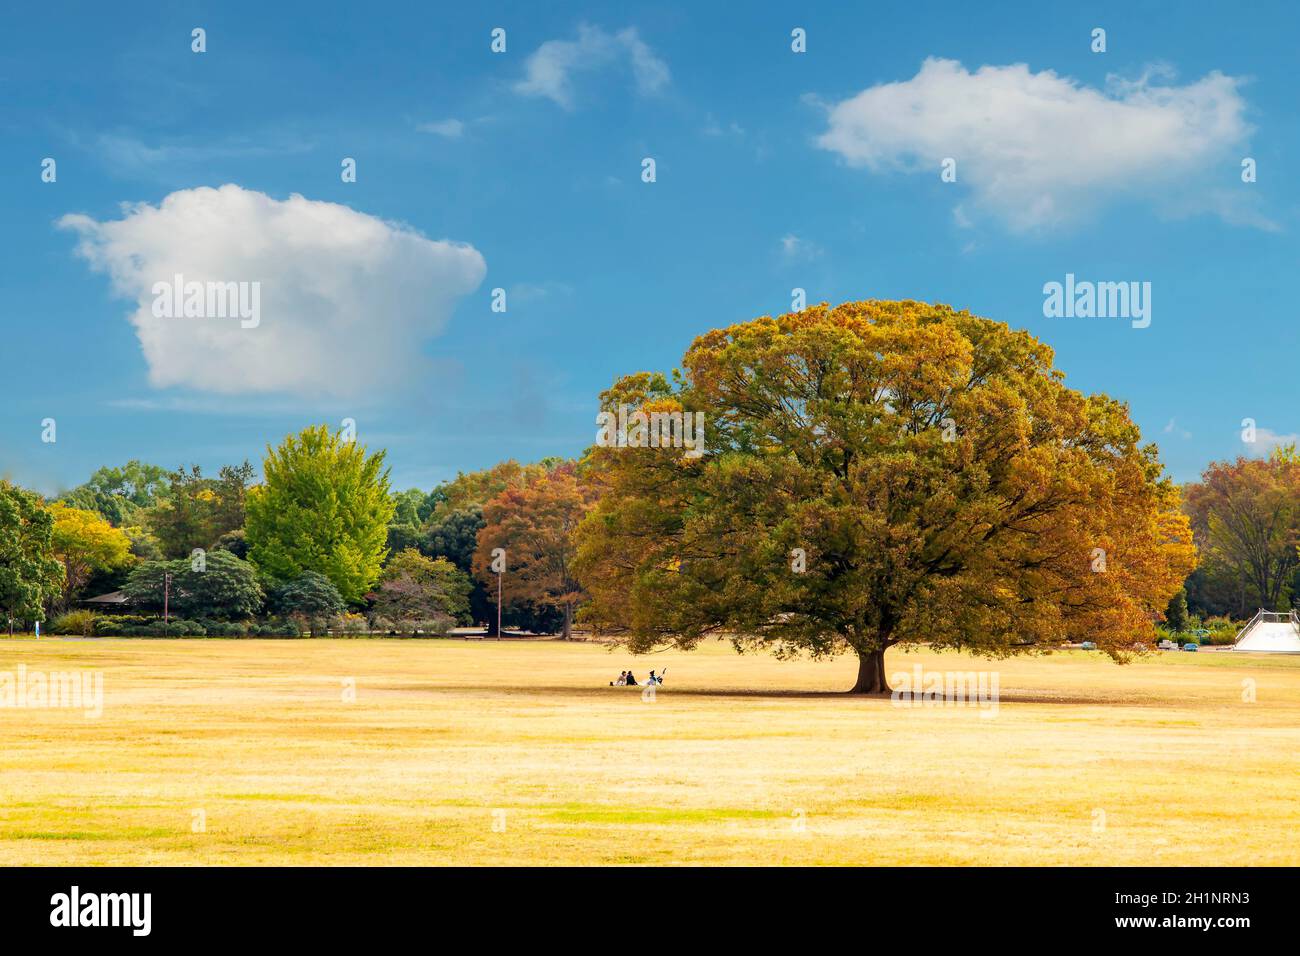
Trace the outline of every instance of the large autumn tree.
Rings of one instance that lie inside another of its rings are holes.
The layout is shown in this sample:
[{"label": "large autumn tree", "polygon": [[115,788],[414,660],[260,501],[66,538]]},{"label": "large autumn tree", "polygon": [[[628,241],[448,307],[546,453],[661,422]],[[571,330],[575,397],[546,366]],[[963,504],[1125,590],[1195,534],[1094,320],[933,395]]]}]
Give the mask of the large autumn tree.
[{"label": "large autumn tree", "polygon": [[1257,609],[1285,610],[1287,595],[1300,563],[1300,462],[1291,448],[1276,449],[1267,459],[1238,458],[1235,462],[1213,462],[1205,471],[1200,482],[1186,486],[1186,507],[1203,560],[1201,575],[1208,590],[1220,593],[1238,616],[1247,617]]},{"label": "large autumn tree", "polygon": [[394,512],[383,450],[369,456],[365,448],[322,425],[307,428],[298,435],[286,437],[277,449],[268,448],[263,467],[264,483],[249,490],[246,503],[248,559],[271,578],[285,583],[297,579],[310,570],[328,577],[347,603],[357,604],[377,581],[386,552],[387,529]]},{"label": "large autumn tree", "polygon": [[495,598],[496,575],[491,569],[493,549],[504,548],[506,561],[506,595],[511,601],[553,607],[563,613],[562,637],[571,638],[574,611],[583,594],[573,571],[576,529],[596,498],[593,487],[579,478],[574,462],[557,464],[527,483],[510,484],[483,506],[484,525],[478,532],[473,568],[480,581],[490,584],[489,593]]},{"label": "large autumn tree", "polygon": [[635,652],[669,644],[689,648],[708,635],[726,635],[738,646],[823,656],[851,650],[860,662],[854,692],[886,693],[885,652],[893,646],[920,643],[996,656],[1050,649],[1068,638],[1088,638],[1120,662],[1153,632],[1152,624],[1195,562],[1190,533],[1175,490],[1120,401],[1067,389],[1049,348],[1023,331],[938,304],[869,301],[818,307],[712,331],[694,340],[672,385],[663,376],[642,374],[622,380],[602,396],[602,408],[705,414],[705,454],[674,447],[595,447],[589,453],[591,474],[599,476],[603,497],[579,530],[578,577],[592,598],[583,618],[616,634]]}]

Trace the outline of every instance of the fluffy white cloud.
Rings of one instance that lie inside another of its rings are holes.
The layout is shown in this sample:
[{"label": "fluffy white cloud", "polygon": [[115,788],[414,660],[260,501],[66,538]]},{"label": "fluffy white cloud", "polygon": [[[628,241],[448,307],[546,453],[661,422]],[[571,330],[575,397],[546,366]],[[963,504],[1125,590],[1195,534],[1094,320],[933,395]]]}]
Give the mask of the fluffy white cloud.
[{"label": "fluffy white cloud", "polygon": [[590,72],[612,66],[627,65],[632,72],[638,91],[643,94],[655,93],[669,82],[670,74],[668,67],[639,36],[636,29],[629,27],[615,34],[584,24],[579,26],[577,40],[546,40],[525,62],[525,77],[514,85],[515,91],[523,95],[547,97],[568,110],[574,107],[572,76],[578,72]]},{"label": "fluffy white cloud", "polygon": [[[174,191],[158,205],[124,204],[122,219],[100,222],[83,215],[65,215],[58,224],[79,233],[78,251],[96,270],[109,274],[115,293],[138,302],[131,316],[155,387],[181,386],[223,394],[283,392],[301,395],[362,396],[419,371],[421,343],[444,328],[456,300],[477,288],[487,271],[483,257],[470,245],[428,239],[412,229],[333,203],[309,200],[295,194],[283,201],[235,185]],[[169,318],[155,316],[155,283],[171,283],[177,274],[188,282],[260,283],[260,323],[249,328],[237,318]]]},{"label": "fluffy white cloud", "polygon": [[[1244,143],[1251,132],[1239,80],[1215,71],[1190,85],[1173,85],[1165,71],[1152,70],[1134,82],[1110,77],[1105,90],[1087,87],[1050,70],[1034,73],[1025,65],[984,66],[972,72],[953,60],[928,58],[913,79],[874,86],[828,108],[828,129],[817,139],[818,145],[874,172],[903,171],[938,175],[942,159],[956,159],[958,188],[969,189],[974,205],[1020,230],[1048,227],[1082,218],[1108,202],[1126,195],[1153,198],[1177,212],[1209,211],[1231,219],[1263,225],[1236,182],[1240,203],[1209,185],[1211,167],[1223,190],[1233,188]],[[1195,210],[1188,202],[1187,186],[1195,181],[1207,186],[1205,198]]]}]

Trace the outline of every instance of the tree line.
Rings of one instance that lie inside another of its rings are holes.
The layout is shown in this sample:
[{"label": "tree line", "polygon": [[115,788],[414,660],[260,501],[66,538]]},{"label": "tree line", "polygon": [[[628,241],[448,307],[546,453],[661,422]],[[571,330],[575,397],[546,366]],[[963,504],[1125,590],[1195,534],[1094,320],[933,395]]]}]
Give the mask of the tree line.
[{"label": "tree line", "polygon": [[[1300,465],[1293,447],[1262,458],[1212,463],[1198,483],[1175,485],[1119,400],[1068,389],[1050,348],[1021,330],[939,304],[870,301],[818,306],[712,330],[696,338],[673,373],[642,372],[620,378],[599,397],[600,412],[703,416],[708,426],[704,452],[635,441],[598,442],[575,461],[506,462],[424,489],[391,490],[385,457],[318,425],[268,448],[259,482],[247,461],[204,476],[197,467],[170,472],[138,462],[97,471],[88,482],[50,503],[8,484],[0,492],[0,606],[20,620],[65,610],[86,593],[118,584],[142,606],[154,607],[168,574],[183,613],[218,618],[278,615],[311,631],[359,620],[387,629],[438,633],[454,622],[495,622],[496,582],[503,583],[505,625],[568,636],[576,619],[638,651],[724,636],[737,645],[787,653],[857,654],[860,692],[885,690],[884,651],[919,642],[996,656],[1049,650],[1067,640],[1089,640],[1119,662],[1142,649],[1165,618],[1186,622],[1187,614],[1247,617],[1258,607],[1285,609],[1300,598]],[[196,548],[206,555],[206,571],[192,568]]]},{"label": "tree line", "polygon": [[[568,570],[570,533],[590,503],[590,490],[578,481],[576,464],[556,458],[525,466],[510,460],[480,472],[464,473],[430,491],[392,492],[385,458],[321,424],[287,437],[275,448],[268,447],[259,482],[249,462],[224,467],[208,478],[197,465],[170,470],[138,461],[97,470],[86,483],[51,501],[7,482],[0,483],[0,606],[10,625],[53,619],[60,630],[113,635],[123,633],[321,633],[327,630],[437,634],[474,622],[496,623],[492,549],[505,548],[510,570],[503,611],[504,626],[569,636],[580,591]],[[76,607],[83,598],[121,589],[140,615],[97,616]],[[149,620],[165,607],[176,620],[168,629]]]}]

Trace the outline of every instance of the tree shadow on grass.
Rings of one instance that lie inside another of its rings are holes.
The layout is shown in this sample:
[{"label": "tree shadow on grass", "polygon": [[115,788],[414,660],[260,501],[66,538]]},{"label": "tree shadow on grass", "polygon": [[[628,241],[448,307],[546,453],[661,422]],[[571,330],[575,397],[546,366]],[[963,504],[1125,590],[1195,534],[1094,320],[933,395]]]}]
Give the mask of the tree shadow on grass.
[{"label": "tree shadow on grass", "polygon": [[[390,685],[370,689],[391,691],[484,694],[508,696],[528,696],[613,699],[617,694],[628,699],[642,696],[644,687],[578,687],[567,685],[516,685],[476,683],[443,684],[430,682],[425,684]],[[672,688],[666,686],[657,688],[656,698],[721,699],[785,701],[796,700],[856,701],[894,705],[891,695],[852,694],[847,691],[768,688]],[[1025,692],[998,695],[997,705],[1048,705],[1081,706],[1115,705],[1128,706],[1167,706],[1174,698],[1111,696],[1072,696]],[[963,707],[958,705],[917,702],[907,709],[924,710],[975,710],[989,705],[971,701]]]}]

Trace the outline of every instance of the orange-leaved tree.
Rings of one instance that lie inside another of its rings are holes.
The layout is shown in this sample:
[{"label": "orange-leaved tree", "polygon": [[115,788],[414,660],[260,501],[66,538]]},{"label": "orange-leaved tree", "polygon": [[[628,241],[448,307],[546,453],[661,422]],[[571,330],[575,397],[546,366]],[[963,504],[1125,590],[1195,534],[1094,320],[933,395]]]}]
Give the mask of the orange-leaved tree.
[{"label": "orange-leaved tree", "polygon": [[[1200,482],[1186,486],[1186,505],[1196,540],[1204,557],[1202,572],[1211,588],[1232,597],[1235,613],[1245,617],[1257,609],[1284,610],[1287,594],[1300,563],[1300,463],[1293,448],[1275,449],[1266,460],[1240,457],[1234,462],[1213,462],[1205,469]],[[1296,604],[1296,596],[1291,594],[1291,606]]]},{"label": "orange-leaved tree", "polygon": [[492,567],[494,549],[503,549],[505,562],[504,597],[512,604],[524,603],[558,608],[563,614],[563,638],[571,637],[574,611],[583,595],[571,569],[575,551],[574,532],[596,498],[592,486],[580,478],[574,462],[559,463],[526,483],[511,483],[483,506],[484,525],[479,531],[472,569],[488,588],[489,596],[495,597],[497,576]]},{"label": "orange-leaved tree", "polygon": [[577,573],[591,600],[581,615],[639,652],[666,645],[688,648],[709,635],[726,635],[738,646],[823,656],[851,650],[860,660],[855,692],[887,693],[884,652],[895,645],[922,643],[994,656],[1047,650],[1070,638],[1090,639],[1119,662],[1153,635],[1153,621],[1194,565],[1194,549],[1176,491],[1120,401],[1067,389],[1049,348],[1023,331],[938,304],[869,301],[817,307],[708,332],[694,341],[673,380],[643,373],[622,380],[601,396],[605,413],[629,407],[627,432],[637,428],[635,410],[675,407],[706,422],[703,454],[670,442],[602,441],[588,453],[587,470],[598,480],[601,500],[580,528]]}]

